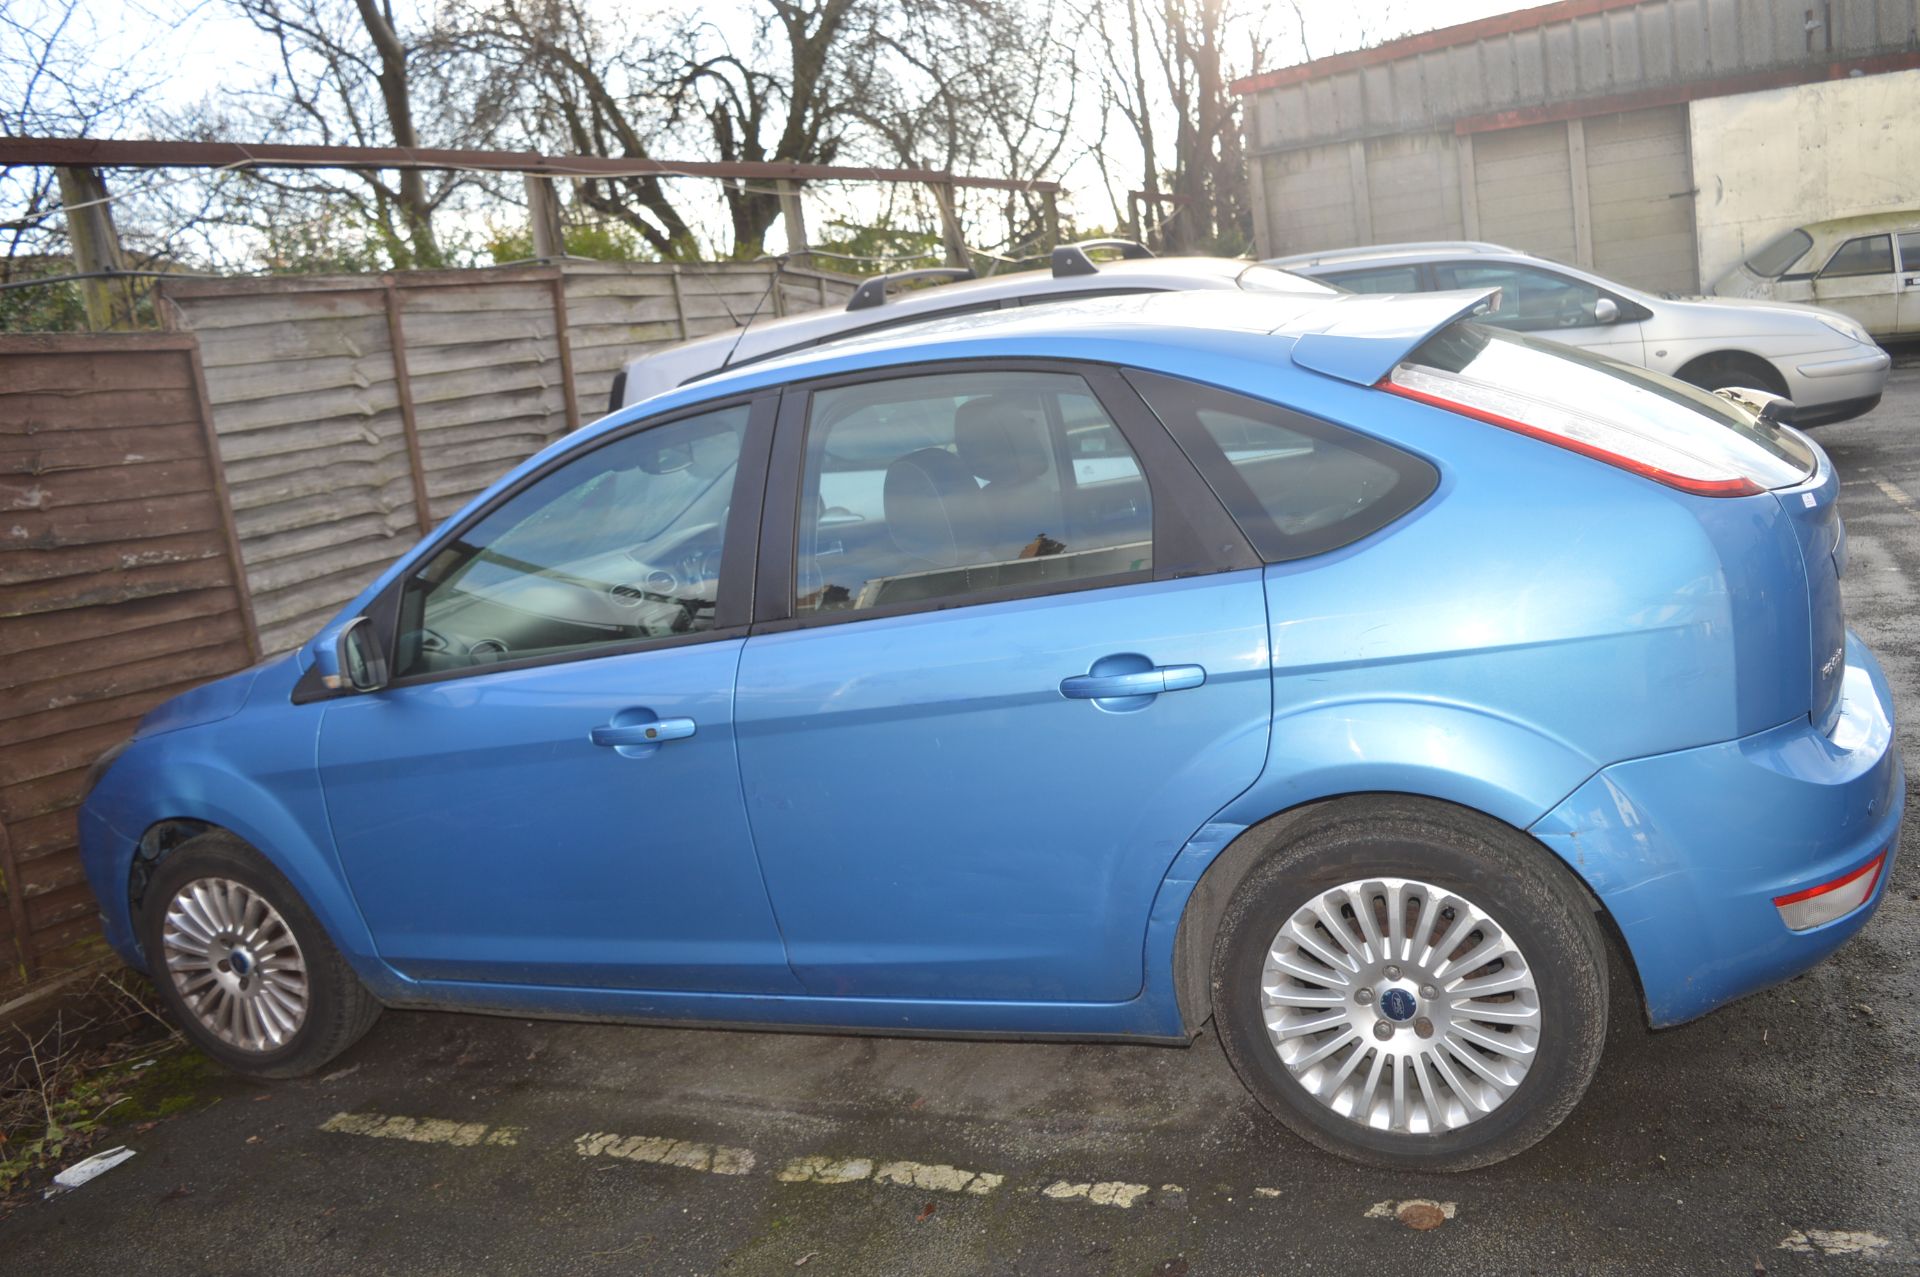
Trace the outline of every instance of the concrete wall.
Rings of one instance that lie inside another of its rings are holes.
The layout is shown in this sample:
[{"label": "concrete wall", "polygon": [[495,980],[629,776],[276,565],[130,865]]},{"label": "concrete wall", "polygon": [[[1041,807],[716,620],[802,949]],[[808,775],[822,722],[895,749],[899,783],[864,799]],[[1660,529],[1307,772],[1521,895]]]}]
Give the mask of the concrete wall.
[{"label": "concrete wall", "polygon": [[1920,206],[1920,70],[1910,70],[1696,101],[1690,107],[1700,279],[1708,283],[1778,232],[1814,220]]}]

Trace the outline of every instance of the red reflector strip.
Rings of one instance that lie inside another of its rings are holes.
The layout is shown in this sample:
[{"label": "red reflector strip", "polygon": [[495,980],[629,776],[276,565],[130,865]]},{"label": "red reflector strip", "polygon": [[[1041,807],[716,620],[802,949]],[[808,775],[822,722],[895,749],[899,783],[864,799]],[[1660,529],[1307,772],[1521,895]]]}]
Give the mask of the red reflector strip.
[{"label": "red reflector strip", "polygon": [[1615,466],[1691,494],[1712,497],[1740,497],[1758,495],[1766,490],[1745,477],[1710,479],[1685,476],[1569,437],[1563,434],[1394,382],[1390,375],[1376,384],[1376,388],[1546,442]]},{"label": "red reflector strip", "polygon": [[1870,872],[1874,877],[1866,884],[1862,897],[1870,896],[1877,881],[1877,877],[1884,865],[1886,854],[1884,850],[1879,856],[1839,878],[1789,894],[1774,898],[1773,903],[1778,907],[1790,905],[1843,888]]}]

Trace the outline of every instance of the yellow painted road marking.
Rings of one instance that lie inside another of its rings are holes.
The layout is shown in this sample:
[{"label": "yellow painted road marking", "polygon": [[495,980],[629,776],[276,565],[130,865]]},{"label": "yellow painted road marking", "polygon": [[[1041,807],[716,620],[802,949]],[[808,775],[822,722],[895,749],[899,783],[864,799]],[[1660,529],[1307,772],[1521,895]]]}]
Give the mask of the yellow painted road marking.
[{"label": "yellow painted road marking", "polygon": [[1905,512],[1920,519],[1920,503],[1895,484],[1876,472],[1868,471],[1868,476],[1877,488]]},{"label": "yellow painted road marking", "polygon": [[369,1137],[462,1147],[482,1145],[515,1147],[524,1128],[508,1126],[491,1127],[481,1123],[461,1123],[439,1119],[420,1119],[371,1113],[351,1113],[341,1112],[328,1119],[320,1128],[324,1131]]},{"label": "yellow painted road marking", "polygon": [[751,1151],[736,1147],[655,1136],[625,1136],[609,1133],[588,1133],[575,1140],[576,1151],[583,1157],[603,1156],[645,1163],[672,1166],[721,1175],[745,1175],[753,1169],[756,1159]]},{"label": "yellow painted road marking", "polygon": [[1149,1191],[1149,1185],[1112,1181],[1106,1182],[1078,1183],[1060,1180],[1042,1190],[1045,1197],[1057,1200],[1069,1200],[1084,1199],[1095,1204],[1130,1208],[1137,1199]]}]

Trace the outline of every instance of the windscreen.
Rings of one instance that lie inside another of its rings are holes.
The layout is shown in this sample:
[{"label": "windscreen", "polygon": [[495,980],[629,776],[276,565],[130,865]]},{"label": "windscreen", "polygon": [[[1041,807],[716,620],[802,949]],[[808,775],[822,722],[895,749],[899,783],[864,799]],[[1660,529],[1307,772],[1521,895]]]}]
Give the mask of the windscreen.
[{"label": "windscreen", "polygon": [[1793,229],[1782,234],[1770,241],[1746,260],[1746,266],[1757,275],[1770,279],[1779,277],[1803,257],[1812,244],[1812,238],[1802,229]]}]

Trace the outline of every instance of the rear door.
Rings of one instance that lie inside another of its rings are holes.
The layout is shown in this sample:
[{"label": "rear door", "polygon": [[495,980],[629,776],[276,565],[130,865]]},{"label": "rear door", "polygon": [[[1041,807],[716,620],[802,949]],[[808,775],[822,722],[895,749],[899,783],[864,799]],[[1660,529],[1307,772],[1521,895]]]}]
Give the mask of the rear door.
[{"label": "rear door", "polygon": [[1920,229],[1901,233],[1897,238],[1897,248],[1900,255],[1899,270],[1899,286],[1895,332],[1902,336],[1920,336]]},{"label": "rear door", "polygon": [[833,996],[1081,1002],[1125,1002],[1143,988],[1143,942],[1153,897],[1179,848],[1259,774],[1267,748],[1270,703],[1267,625],[1258,560],[1167,435],[1115,372],[1058,365],[968,365],[835,381],[787,391],[772,474],[792,477],[770,488],[756,609],[763,614],[742,655],[735,701],[748,817],[792,966],[809,992]]}]

